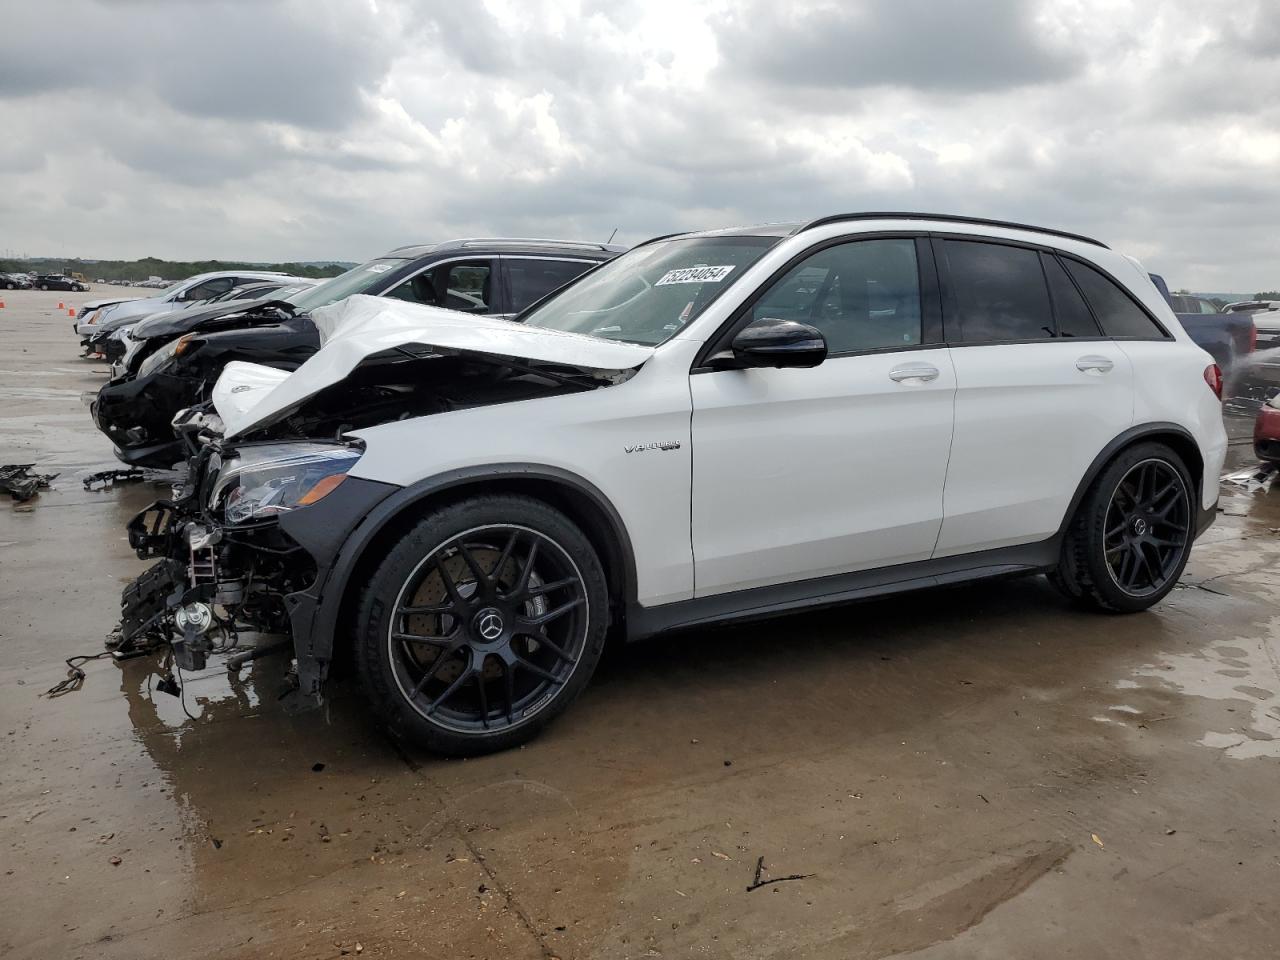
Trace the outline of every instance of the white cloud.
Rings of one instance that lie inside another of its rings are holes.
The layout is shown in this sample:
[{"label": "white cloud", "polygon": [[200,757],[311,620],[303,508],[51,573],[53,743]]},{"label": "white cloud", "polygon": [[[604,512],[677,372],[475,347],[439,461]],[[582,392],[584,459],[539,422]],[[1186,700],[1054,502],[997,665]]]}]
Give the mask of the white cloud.
[{"label": "white cloud", "polygon": [[166,4],[163,17],[150,5],[69,0],[55,19],[35,7],[10,10],[0,71],[0,247],[59,255],[361,260],[402,243],[471,234],[529,234],[637,241],[655,233],[859,209],[919,209],[1012,218],[1086,232],[1140,256],[1177,286],[1245,292],[1280,286],[1274,223],[1280,222],[1280,7],[1264,1],[983,0],[965,5],[906,0],[777,4],[774,0],[487,0],[292,0]]}]

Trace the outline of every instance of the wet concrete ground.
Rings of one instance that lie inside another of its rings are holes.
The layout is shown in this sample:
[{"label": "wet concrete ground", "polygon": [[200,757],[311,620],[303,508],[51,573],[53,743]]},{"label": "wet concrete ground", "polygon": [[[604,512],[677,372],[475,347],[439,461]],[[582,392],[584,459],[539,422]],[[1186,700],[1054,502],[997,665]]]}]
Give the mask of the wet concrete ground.
[{"label": "wet concrete ground", "polygon": [[[155,690],[152,663],[91,661],[83,689],[51,701],[38,694],[64,676],[63,657],[96,652],[117,618],[119,589],[145,566],[128,552],[122,524],[158,491],[140,486],[85,493],[77,477],[112,464],[108,443],[94,431],[80,395],[104,382],[103,365],[81,359],[56,293],[11,292],[0,318],[0,463],[32,461],[63,476],[29,506],[0,502],[0,952],[14,958],[284,957],[741,958],[1276,957],[1280,927],[1280,495],[1224,485],[1221,520],[1196,547],[1182,586],[1152,613],[1117,619],[1075,612],[1041,579],[969,587],[669,638],[614,652],[582,700],[543,737],[523,750],[463,762],[400,751],[368,723],[354,689],[340,684],[326,713],[286,717],[276,700],[285,665],[262,660],[237,685],[216,667],[186,679],[184,702]],[[761,856],[765,879],[804,875],[747,892]]]}]

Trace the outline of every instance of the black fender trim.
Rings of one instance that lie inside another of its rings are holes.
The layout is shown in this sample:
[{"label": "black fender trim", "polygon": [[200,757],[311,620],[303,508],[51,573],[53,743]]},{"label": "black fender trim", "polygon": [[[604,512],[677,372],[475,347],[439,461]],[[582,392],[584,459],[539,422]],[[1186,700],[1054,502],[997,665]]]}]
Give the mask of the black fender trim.
[{"label": "black fender trim", "polygon": [[[1064,535],[1085,495],[1103,469],[1121,450],[1140,440],[1165,434],[1176,434],[1199,449],[1199,445],[1192,434],[1185,428],[1172,422],[1152,422],[1131,427],[1110,441],[1094,459],[1081,480],[1068,506],[1056,536],[1060,538]],[[1192,479],[1195,490],[1196,509],[1199,513],[1202,478],[1193,471]]]},{"label": "black fender trim", "polygon": [[570,493],[587,497],[606,519],[622,560],[625,604],[636,596],[636,576],[633,549],[624,523],[611,502],[595,485],[575,474],[556,467],[527,463],[502,463],[456,469],[401,487],[354,477],[348,478],[329,496],[309,509],[290,512],[280,517],[281,529],[310,553],[317,565],[317,578],[308,589],[285,596],[298,658],[300,693],[317,697],[332,656],[340,611],[353,574],[366,548],[399,514],[428,497],[466,485],[506,479],[533,480],[556,484]]}]

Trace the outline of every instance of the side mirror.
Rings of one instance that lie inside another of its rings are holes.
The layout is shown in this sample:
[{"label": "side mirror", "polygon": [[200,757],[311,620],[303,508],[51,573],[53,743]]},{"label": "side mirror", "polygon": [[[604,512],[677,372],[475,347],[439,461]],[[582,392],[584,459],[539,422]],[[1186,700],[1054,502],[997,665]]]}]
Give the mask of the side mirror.
[{"label": "side mirror", "polygon": [[772,318],[760,318],[740,331],[731,343],[731,348],[711,358],[712,366],[718,369],[814,367],[826,360],[828,349],[823,333],[813,326],[795,321]]}]

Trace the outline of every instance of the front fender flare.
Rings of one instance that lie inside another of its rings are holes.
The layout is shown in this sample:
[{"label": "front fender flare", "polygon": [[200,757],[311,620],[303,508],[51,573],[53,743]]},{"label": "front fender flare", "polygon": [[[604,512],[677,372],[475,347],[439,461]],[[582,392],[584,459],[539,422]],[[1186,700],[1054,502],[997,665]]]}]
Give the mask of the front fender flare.
[{"label": "front fender flare", "polygon": [[[284,514],[280,519],[281,529],[311,554],[317,565],[317,575],[310,588],[285,596],[297,655],[300,693],[306,696],[318,696],[333,653],[342,606],[356,569],[367,548],[395,518],[422,501],[445,491],[481,482],[507,479],[532,480],[555,484],[569,492],[588,498],[606,519],[612,536],[616,538],[623,566],[624,604],[636,596],[636,577],[632,545],[623,520],[606,496],[592,483],[562,468],[530,463],[503,463],[461,468],[445,472],[399,488],[361,478],[359,499],[341,524],[322,509],[330,497],[308,509]],[[335,492],[334,496],[349,485],[344,483]]]}]

